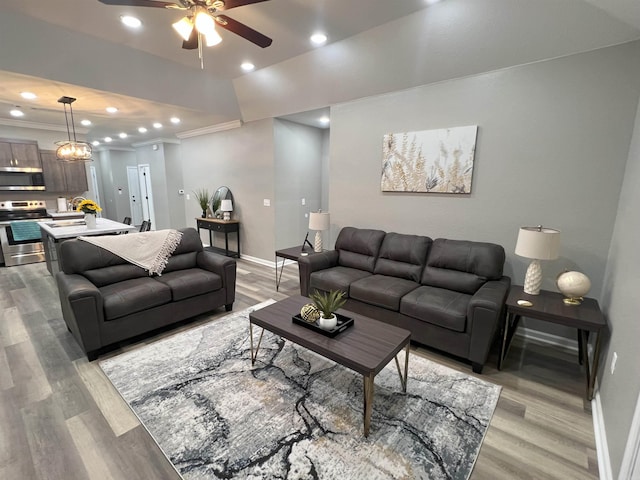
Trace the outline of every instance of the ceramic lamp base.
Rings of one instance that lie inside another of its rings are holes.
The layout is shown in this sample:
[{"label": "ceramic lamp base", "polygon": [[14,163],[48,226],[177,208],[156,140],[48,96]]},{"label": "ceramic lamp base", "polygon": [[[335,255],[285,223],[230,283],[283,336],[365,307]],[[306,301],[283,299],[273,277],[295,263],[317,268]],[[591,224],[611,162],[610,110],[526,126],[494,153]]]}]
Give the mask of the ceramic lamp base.
[{"label": "ceramic lamp base", "polygon": [[540,261],[534,258],[531,262],[527,270],[525,278],[524,287],[524,292],[530,295],[537,295],[540,293],[540,289],[542,281],[542,271]]},{"label": "ceramic lamp base", "polygon": [[317,231],[315,235],[314,246],[314,251],[317,252],[321,252],[322,250],[322,236],[320,231]]}]

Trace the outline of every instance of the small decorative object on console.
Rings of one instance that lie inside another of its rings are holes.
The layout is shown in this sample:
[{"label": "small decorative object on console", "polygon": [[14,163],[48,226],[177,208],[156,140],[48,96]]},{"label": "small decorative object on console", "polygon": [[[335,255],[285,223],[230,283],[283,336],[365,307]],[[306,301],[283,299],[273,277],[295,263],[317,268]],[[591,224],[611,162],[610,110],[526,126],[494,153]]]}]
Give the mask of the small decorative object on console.
[{"label": "small decorative object on console", "polygon": [[566,271],[557,276],[556,283],[558,289],[565,297],[562,301],[568,305],[580,305],[584,297],[589,291],[591,287],[590,279],[583,273],[575,271]]},{"label": "small decorative object on console", "polygon": [[212,198],[207,189],[198,189],[193,192],[202,210],[202,218],[207,218],[207,210],[210,202]]}]

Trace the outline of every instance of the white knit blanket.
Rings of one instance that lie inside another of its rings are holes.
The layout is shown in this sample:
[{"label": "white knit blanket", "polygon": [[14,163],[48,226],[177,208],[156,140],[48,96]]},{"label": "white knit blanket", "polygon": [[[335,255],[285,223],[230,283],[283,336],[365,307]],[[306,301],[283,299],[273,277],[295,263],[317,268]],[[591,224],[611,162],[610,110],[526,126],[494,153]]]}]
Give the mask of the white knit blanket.
[{"label": "white knit blanket", "polygon": [[100,247],[148,271],[150,275],[156,274],[160,275],[166,266],[169,257],[181,242],[182,233],[173,229],[165,229],[167,230],[152,231],[122,235],[92,236],[80,236],[78,239]]}]

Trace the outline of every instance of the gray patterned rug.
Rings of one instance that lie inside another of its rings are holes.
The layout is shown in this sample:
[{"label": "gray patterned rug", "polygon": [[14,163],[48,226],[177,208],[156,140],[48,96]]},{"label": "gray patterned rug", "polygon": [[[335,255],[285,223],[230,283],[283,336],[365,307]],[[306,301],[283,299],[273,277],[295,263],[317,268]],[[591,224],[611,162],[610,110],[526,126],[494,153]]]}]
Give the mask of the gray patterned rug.
[{"label": "gray patterned rug", "polygon": [[266,331],[255,367],[251,368],[248,331],[248,314],[266,303],[233,314],[99,363],[101,367],[184,479],[364,479],[468,479],[499,397],[500,387],[439,365],[411,354],[407,395],[403,393],[393,361],[375,378],[375,392],[370,436],[363,438],[362,377]]}]

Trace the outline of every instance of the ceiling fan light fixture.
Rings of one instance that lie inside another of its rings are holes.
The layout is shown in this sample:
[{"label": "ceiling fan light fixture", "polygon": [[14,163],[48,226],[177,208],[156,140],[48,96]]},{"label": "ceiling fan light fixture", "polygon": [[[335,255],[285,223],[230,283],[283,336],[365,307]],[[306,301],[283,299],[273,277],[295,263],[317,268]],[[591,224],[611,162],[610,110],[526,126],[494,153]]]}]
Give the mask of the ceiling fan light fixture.
[{"label": "ceiling fan light fixture", "polygon": [[[195,19],[195,26],[199,33],[204,34],[208,39],[210,36],[212,41],[216,40],[216,36],[221,39],[219,35],[215,29],[215,21],[205,8],[200,8],[196,14]],[[215,42],[219,44],[219,41]]]},{"label": "ceiling fan light fixture", "polygon": [[222,38],[217,31],[213,30],[213,32],[208,34],[204,34],[206,47],[207,46],[208,47],[214,46],[222,42]]},{"label": "ceiling fan light fixture", "polygon": [[172,26],[176,31],[185,41],[189,40],[191,33],[194,27],[194,25],[189,17],[185,16],[180,20],[172,24]]},{"label": "ceiling fan light fixture", "polygon": [[[56,151],[56,157],[63,161],[84,161],[91,160],[92,146],[85,142],[77,142],[72,106],[70,105],[77,99],[70,97],[64,96],[57,100],[63,105],[68,136],[68,140],[64,141],[54,142],[58,147]],[[67,104],[69,106],[73,136],[73,141],[71,138],[71,131],[69,127],[69,119],[67,115]]]}]

